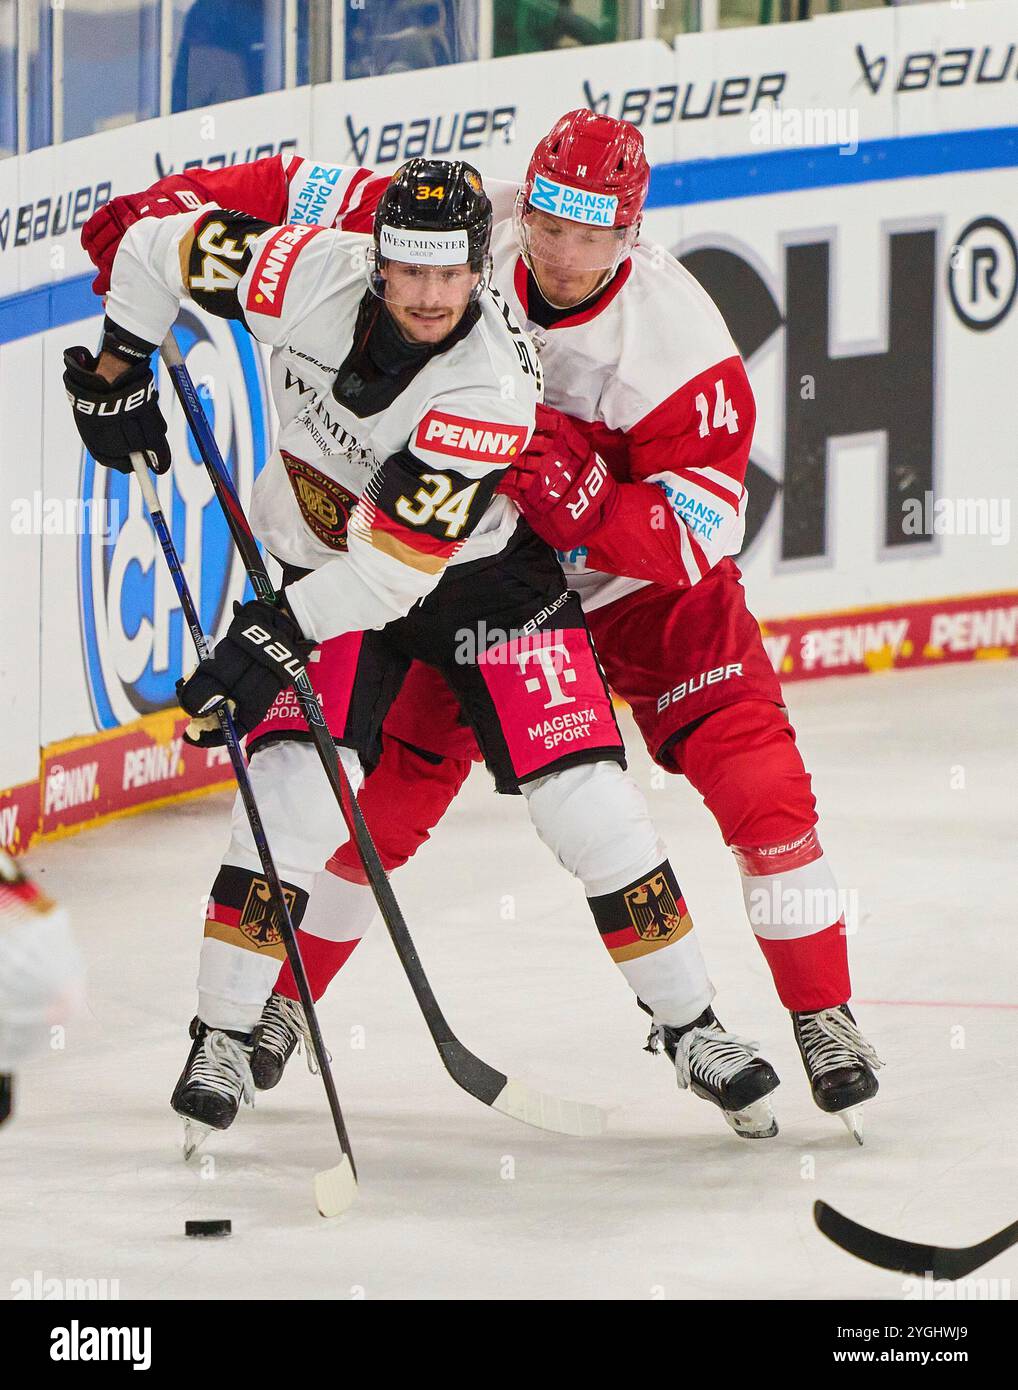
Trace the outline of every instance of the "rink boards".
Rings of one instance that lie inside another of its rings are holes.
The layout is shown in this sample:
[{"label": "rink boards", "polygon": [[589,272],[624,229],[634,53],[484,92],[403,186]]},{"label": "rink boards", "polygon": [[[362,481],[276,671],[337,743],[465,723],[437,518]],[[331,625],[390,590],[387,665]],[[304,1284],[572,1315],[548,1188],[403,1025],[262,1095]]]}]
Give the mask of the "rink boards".
[{"label": "rink boards", "polygon": [[[739,559],[774,667],[787,679],[1015,655],[1018,650],[1018,573],[1010,534],[1018,412],[1012,366],[1017,359],[1018,4],[904,7],[757,29],[567,51],[280,93],[118,130],[0,164],[0,510],[9,521],[0,555],[7,642],[0,687],[6,718],[0,762],[1,841],[23,850],[35,834],[60,832],[226,780],[224,764],[181,746],[172,708],[174,679],[193,662],[185,628],[134,491],[83,457],[60,386],[60,351],[72,341],[95,345],[100,322],[77,232],[96,205],[188,164],[215,165],[289,151],[390,170],[415,153],[469,158],[491,177],[520,177],[530,149],[560,111],[585,104],[640,126],[654,167],[647,234],[681,256],[719,302],[746,361],[758,403],[746,545]],[[245,498],[270,448],[273,422],[263,355],[237,328],[187,308],[179,323],[182,349],[215,417],[217,434]],[[176,475],[159,483],[211,634],[221,633],[244,579],[175,407],[169,420]]]}]

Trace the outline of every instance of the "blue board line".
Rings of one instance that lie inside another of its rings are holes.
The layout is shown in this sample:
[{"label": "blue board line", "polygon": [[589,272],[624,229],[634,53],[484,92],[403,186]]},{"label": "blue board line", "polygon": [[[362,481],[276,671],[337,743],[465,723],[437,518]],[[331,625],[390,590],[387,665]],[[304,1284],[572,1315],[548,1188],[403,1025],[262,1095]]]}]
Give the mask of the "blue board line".
[{"label": "blue board line", "polygon": [[656,209],[809,189],[1018,166],[1018,125],[861,141],[853,153],[842,154],[839,145],[762,151],[756,153],[662,164],[653,167],[647,207]]},{"label": "blue board line", "polygon": [[[838,145],[761,151],[757,153],[659,164],[653,168],[647,207],[654,210],[808,189],[842,186],[905,178],[1018,167],[1018,125],[860,141],[854,154],[842,154]],[[90,290],[93,272],[0,298],[0,345],[102,313],[101,305]]]}]

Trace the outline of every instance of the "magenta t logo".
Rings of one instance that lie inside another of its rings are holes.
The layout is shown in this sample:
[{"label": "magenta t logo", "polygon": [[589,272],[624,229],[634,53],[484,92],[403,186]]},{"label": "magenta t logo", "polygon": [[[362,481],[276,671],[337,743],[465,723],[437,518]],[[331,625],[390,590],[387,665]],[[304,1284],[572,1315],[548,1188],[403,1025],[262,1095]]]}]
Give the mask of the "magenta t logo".
[{"label": "magenta t logo", "polygon": [[[562,685],[574,683],[577,679],[576,670],[571,666],[568,650],[563,644],[555,644],[516,654],[516,658],[522,674],[526,675],[527,662],[536,662],[542,672],[550,699],[543,705],[546,710],[570,703],[575,703],[575,697],[566,694]],[[542,689],[542,681],[539,675],[527,677],[525,684],[528,693],[536,693]]]}]

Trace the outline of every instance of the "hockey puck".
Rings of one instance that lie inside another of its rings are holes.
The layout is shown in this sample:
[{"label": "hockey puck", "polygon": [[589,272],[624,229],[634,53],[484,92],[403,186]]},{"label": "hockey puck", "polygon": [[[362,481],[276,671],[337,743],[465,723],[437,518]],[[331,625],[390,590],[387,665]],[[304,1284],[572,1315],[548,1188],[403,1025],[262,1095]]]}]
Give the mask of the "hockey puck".
[{"label": "hockey puck", "polygon": [[231,1234],[232,1226],[231,1221],[227,1219],[219,1220],[186,1220],[185,1225],[185,1234],[189,1237],[197,1237],[201,1238],[226,1236]]}]

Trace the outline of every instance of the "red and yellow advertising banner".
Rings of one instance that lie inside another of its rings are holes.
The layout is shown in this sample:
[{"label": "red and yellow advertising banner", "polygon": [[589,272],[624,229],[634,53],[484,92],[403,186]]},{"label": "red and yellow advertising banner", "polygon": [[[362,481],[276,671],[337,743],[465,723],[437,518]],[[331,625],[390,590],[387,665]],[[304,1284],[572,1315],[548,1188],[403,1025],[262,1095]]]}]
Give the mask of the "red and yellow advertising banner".
[{"label": "red and yellow advertising banner", "polygon": [[0,846],[21,854],[38,838],[55,838],[118,817],[229,785],[233,777],[225,749],[196,749],[182,739],[186,720],[177,709],[146,716],[124,727],[51,745],[43,751],[38,781],[0,793]]},{"label": "red and yellow advertising banner", "polygon": [[776,672],[784,681],[830,675],[859,674],[969,660],[990,660],[1018,656],[1018,592],[1002,592],[972,596],[860,608],[845,612],[771,620],[761,623],[765,645]]},{"label": "red and yellow advertising banner", "polygon": [[[0,847],[21,854],[38,838],[54,838],[125,815],[228,786],[233,780],[226,749],[196,749],[183,740],[184,717],[174,709],[144,717],[120,728],[52,745],[42,752],[39,780],[0,792]],[[836,675],[869,674],[970,660],[997,660],[1018,656],[1018,592],[1011,591],[915,603],[877,606],[834,613],[769,620],[761,624],[764,643],[776,672],[786,681]]]}]

